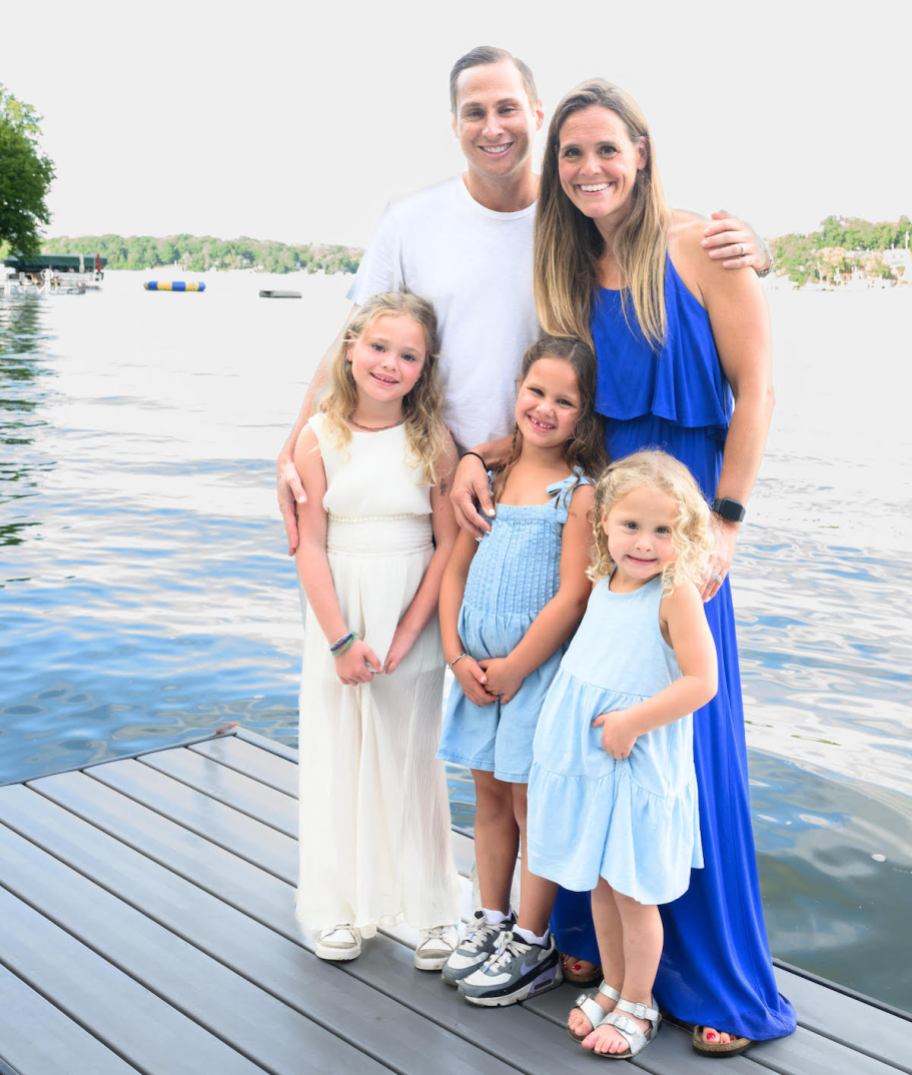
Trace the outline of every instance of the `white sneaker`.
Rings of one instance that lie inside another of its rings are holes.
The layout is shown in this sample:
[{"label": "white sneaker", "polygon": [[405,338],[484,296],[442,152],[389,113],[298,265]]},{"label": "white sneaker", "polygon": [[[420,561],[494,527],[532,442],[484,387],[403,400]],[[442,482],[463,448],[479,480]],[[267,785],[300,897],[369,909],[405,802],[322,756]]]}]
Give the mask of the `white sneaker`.
[{"label": "white sneaker", "polygon": [[338,961],[348,961],[357,958],[361,953],[361,935],[360,930],[346,923],[321,930],[317,935],[314,951],[317,957],[325,960]]},{"label": "white sneaker", "polygon": [[416,969],[430,971],[437,971],[441,970],[455,950],[458,943],[458,931],[456,925],[443,925],[421,930],[419,942],[414,955],[414,965]]}]

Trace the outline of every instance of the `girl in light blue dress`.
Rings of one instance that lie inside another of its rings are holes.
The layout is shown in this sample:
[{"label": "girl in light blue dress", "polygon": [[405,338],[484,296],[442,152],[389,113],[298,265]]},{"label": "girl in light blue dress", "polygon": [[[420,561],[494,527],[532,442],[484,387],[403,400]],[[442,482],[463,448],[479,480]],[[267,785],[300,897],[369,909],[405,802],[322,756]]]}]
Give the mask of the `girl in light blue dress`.
[{"label": "girl in light blue dress", "polygon": [[518,922],[510,912],[510,891],[518,845],[525,842],[526,792],[536,721],[565,644],[582,617],[591,587],[586,572],[590,556],[592,489],[586,474],[596,473],[604,460],[599,419],[594,415],[595,359],[590,347],[577,340],[546,338],[531,347],[523,361],[516,408],[512,458],[494,477],[495,516],[490,533],[479,542],[461,531],[441,584],[440,615],[444,653],[454,675],[438,757],[471,768],[476,788],[475,849],[481,904],[465,939],[443,967],[443,978],[473,1004],[498,1006],[513,1003],[561,982],[559,954],[547,928],[555,886],[528,873],[524,851]]},{"label": "girl in light blue dress", "polygon": [[590,575],[595,583],[586,612],[548,692],[535,735],[529,788],[528,839],[529,869],[569,890],[590,891],[604,981],[593,997],[580,997],[568,1023],[570,1033],[598,1055],[620,1059],[636,1055],[655,1035],[660,1019],[652,992],[664,940],[658,905],[672,901],[688,890],[691,869],[702,866],[697,791],[693,758],[691,714],[712,699],[717,687],[716,654],[698,590],[711,544],[708,507],[688,469],[664,452],[642,450],[611,465],[598,483],[593,510],[596,554]]}]

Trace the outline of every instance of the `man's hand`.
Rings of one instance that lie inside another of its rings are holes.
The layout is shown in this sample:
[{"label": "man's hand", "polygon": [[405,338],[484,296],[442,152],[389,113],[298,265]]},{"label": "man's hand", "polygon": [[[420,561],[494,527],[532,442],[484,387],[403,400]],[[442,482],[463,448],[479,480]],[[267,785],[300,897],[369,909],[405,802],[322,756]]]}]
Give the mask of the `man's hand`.
[{"label": "man's hand", "polygon": [[712,213],[712,223],[706,226],[701,244],[711,258],[715,260],[721,259],[725,269],[752,268],[758,273],[767,271],[771,264],[770,253],[763,239],[755,233],[750,225],[731,215],[724,209]]},{"label": "man's hand", "polygon": [[455,517],[459,527],[479,539],[492,529],[490,523],[476,509],[476,502],[480,505],[481,511],[490,518],[494,518],[495,510],[491,495],[486,471],[480,459],[474,455],[464,455],[456,468],[453,480],[453,486],[450,496]]},{"label": "man's hand", "polygon": [[289,459],[280,459],[277,465],[277,497],[285,528],[289,555],[293,556],[297,550],[299,539],[296,510],[296,503],[305,504],[307,499],[302,482],[293,462]]}]

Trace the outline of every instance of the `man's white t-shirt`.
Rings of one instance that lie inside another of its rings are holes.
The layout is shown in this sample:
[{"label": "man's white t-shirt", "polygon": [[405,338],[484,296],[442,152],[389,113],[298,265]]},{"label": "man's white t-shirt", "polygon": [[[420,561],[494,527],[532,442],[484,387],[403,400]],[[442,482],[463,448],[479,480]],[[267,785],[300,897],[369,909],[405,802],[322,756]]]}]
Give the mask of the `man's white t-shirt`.
[{"label": "man's white t-shirt", "polygon": [[440,373],[445,401],[445,420],[459,445],[467,448],[507,434],[512,430],[516,385],[523,353],[539,334],[532,289],[532,253],[535,204],[515,213],[496,212],[483,207],[470,196],[461,177],[455,177],[389,205],[361,264],[347,297],[359,305],[379,292],[407,289],[433,303],[439,322],[441,345]]}]

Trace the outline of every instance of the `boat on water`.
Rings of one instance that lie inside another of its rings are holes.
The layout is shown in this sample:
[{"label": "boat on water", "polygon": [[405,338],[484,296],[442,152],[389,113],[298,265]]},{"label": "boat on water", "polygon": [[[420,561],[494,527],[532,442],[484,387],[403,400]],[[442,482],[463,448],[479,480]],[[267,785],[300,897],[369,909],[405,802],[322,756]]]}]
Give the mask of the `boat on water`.
[{"label": "boat on water", "polygon": [[264,289],[259,291],[259,298],[296,299],[302,298],[302,294],[300,291],[288,290]]},{"label": "boat on water", "polygon": [[2,260],[3,271],[0,275],[0,290],[4,295],[23,294],[84,294],[88,289],[96,290],[100,288],[107,259],[97,254],[92,255],[84,254],[52,254],[29,256],[13,256]]}]

